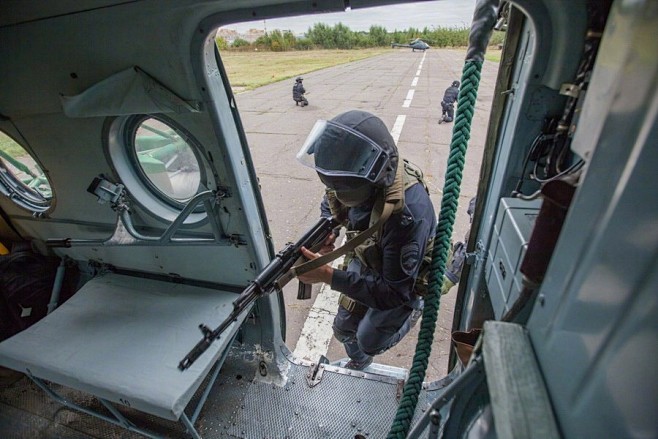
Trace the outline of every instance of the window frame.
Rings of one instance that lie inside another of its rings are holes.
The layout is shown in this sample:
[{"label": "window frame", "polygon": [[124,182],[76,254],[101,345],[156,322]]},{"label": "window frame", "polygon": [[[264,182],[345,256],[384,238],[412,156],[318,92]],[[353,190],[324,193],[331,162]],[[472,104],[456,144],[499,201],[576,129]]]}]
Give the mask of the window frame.
[{"label": "window frame", "polygon": [[[125,187],[130,196],[130,200],[136,203],[155,218],[169,222],[173,221],[188,203],[174,199],[165,193],[152,182],[139,163],[134,140],[137,131],[143,122],[149,119],[154,119],[166,125],[183,138],[192,151],[199,166],[200,179],[197,191],[190,198],[203,191],[216,186],[215,177],[209,171],[202,144],[191,133],[175,120],[162,114],[140,114],[110,117],[106,120],[103,132],[103,139],[108,160],[113,169],[113,173]],[[186,225],[195,225],[205,221],[207,216],[203,205],[198,205],[183,223]]]},{"label": "window frame", "polygon": [[[177,209],[182,210],[190,199],[200,192],[201,192],[203,187],[208,187],[201,154],[201,147],[193,136],[173,121],[156,115],[149,115],[145,114],[132,116],[128,119],[124,129],[124,144],[128,151],[128,157],[137,171],[142,183],[153,193],[157,196],[164,202]],[[139,160],[136,145],[137,132],[143,123],[151,119],[155,120],[166,125],[175,132],[183,139],[194,155],[199,171],[199,182],[195,192],[191,196],[184,200],[179,200],[170,196],[157,186],[145,171]],[[198,208],[194,212],[204,210]]]},{"label": "window frame", "polygon": [[[5,158],[0,157],[0,192],[9,198],[17,205],[37,215],[42,214],[50,210],[54,205],[54,191],[52,183],[46,172],[40,163],[32,153],[21,143],[16,140],[16,138],[4,130],[0,129],[0,133],[4,135],[12,141],[24,151],[34,161],[36,166],[46,180],[51,192],[51,197],[44,196],[38,189],[31,188],[21,181],[8,166]],[[23,165],[27,165],[21,162]]]}]

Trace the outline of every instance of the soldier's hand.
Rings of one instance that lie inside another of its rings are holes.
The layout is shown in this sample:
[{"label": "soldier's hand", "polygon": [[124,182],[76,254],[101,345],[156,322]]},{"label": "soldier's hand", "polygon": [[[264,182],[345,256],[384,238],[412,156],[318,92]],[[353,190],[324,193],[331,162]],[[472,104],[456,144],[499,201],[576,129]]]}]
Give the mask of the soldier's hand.
[{"label": "soldier's hand", "polygon": [[337,237],[334,233],[330,233],[325,240],[322,246],[319,250],[318,253],[321,255],[327,254],[335,249],[335,245],[334,245]]},{"label": "soldier's hand", "polygon": [[[300,281],[307,284],[311,284],[321,282],[328,284],[331,284],[331,280],[333,275],[333,267],[327,264],[321,266],[316,269],[300,275],[298,275],[299,282]],[[301,251],[304,257],[305,257],[309,260],[314,260],[321,256],[320,254],[314,253],[302,246]]]}]

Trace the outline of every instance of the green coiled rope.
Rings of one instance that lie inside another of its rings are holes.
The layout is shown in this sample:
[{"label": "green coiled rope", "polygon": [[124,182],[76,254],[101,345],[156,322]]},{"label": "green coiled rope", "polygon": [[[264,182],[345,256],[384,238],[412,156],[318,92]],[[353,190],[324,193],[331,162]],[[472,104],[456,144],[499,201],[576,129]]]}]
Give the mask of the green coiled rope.
[{"label": "green coiled rope", "polygon": [[439,220],[436,228],[428,295],[424,298],[425,302],[420,330],[409,378],[405,384],[396,416],[388,435],[388,439],[401,439],[405,438],[411,424],[427,368],[432,346],[440,302],[442,282],[451,245],[451,239],[458,203],[465,159],[482,67],[482,61],[466,60],[462,75],[462,85],[458,96],[457,115],[454,126],[447,165]]}]

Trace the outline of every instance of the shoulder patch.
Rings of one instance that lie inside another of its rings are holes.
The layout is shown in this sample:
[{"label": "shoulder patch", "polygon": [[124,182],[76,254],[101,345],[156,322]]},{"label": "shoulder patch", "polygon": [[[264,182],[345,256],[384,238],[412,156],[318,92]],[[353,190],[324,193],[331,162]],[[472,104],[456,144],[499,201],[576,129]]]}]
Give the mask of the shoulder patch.
[{"label": "shoulder patch", "polygon": [[420,250],[420,246],[416,241],[412,241],[403,246],[401,250],[400,257],[400,264],[404,273],[410,276],[415,275],[421,260]]}]

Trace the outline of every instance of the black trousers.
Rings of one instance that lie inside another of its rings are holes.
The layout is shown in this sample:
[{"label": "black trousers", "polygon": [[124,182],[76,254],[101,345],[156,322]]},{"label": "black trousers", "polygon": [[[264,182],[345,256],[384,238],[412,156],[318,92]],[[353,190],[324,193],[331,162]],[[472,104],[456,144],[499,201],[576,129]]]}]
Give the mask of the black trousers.
[{"label": "black trousers", "polygon": [[441,103],[442,109],[442,117],[445,122],[449,122],[453,121],[454,117],[454,104],[449,104],[442,101]]}]

